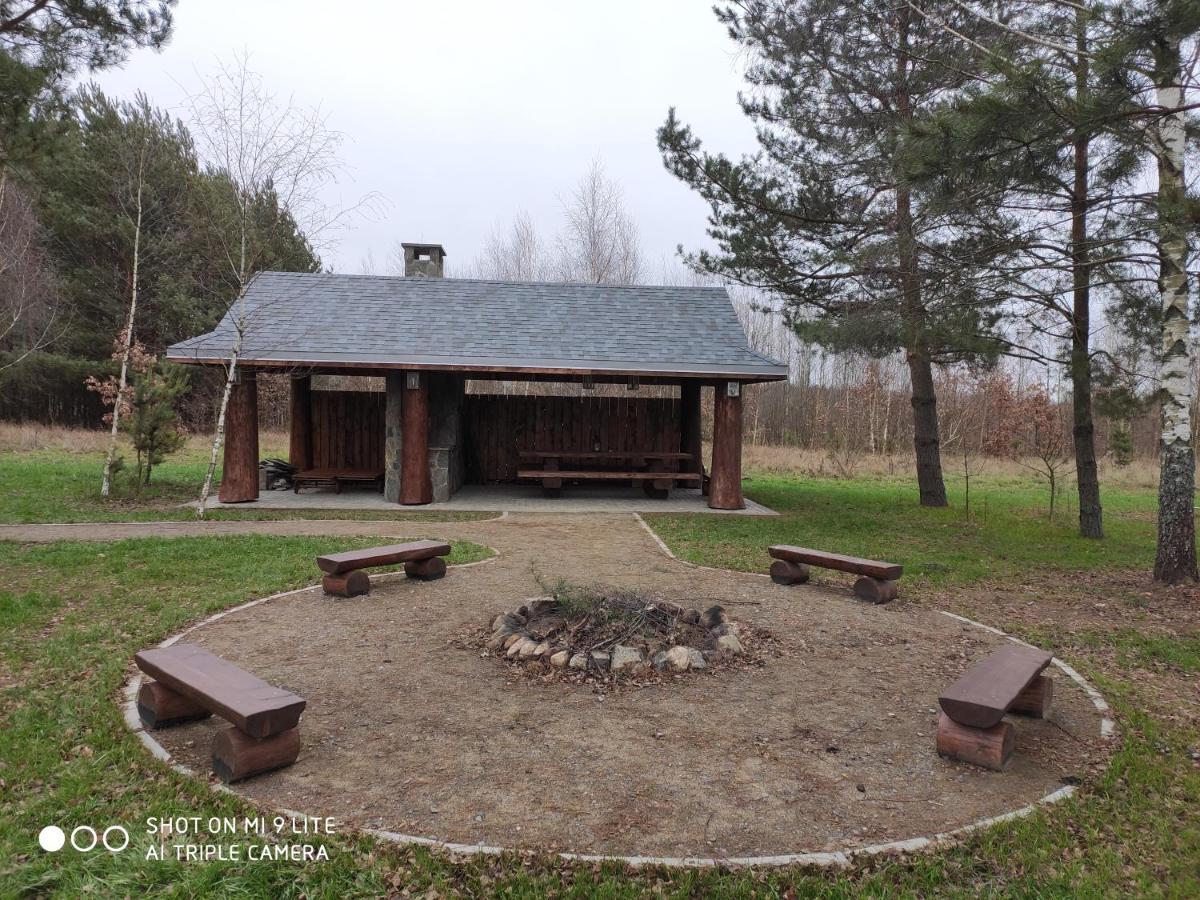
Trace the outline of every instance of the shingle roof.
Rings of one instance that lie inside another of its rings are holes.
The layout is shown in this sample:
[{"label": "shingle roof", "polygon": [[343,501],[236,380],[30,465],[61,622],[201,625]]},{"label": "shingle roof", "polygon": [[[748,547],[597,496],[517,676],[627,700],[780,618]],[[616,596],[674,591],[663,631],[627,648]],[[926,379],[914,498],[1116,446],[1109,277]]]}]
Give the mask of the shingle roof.
[{"label": "shingle roof", "polygon": [[[786,376],[786,366],[751,350],[724,287],[667,287],[503,282],[478,280],[265,272],[252,279],[245,292],[246,328],[241,357],[246,363],[409,368],[468,368],[505,371],[572,371],[623,374],[666,374],[735,376],[750,380],[776,380]],[[213,332],[174,344],[167,357],[178,362],[218,362],[230,358],[240,304],[235,303]]]}]

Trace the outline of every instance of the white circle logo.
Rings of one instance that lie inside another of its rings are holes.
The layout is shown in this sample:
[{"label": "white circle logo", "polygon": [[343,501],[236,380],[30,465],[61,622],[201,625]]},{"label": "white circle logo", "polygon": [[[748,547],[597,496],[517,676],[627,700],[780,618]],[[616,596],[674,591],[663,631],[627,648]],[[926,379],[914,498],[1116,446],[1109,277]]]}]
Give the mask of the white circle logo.
[{"label": "white circle logo", "polygon": [[65,844],[66,836],[62,828],[55,825],[50,825],[45,827],[39,832],[38,839],[39,844],[44,851],[49,852],[56,852],[62,849]]},{"label": "white circle logo", "polygon": [[[102,836],[102,842],[107,851],[115,853],[123,850],[128,846],[130,838],[127,830],[123,827],[119,825],[113,825],[105,829]],[[114,832],[119,835],[122,840],[119,846],[115,846],[115,841],[110,843],[110,834]]]},{"label": "white circle logo", "polygon": [[[71,844],[76,851],[83,852],[88,852],[94,849],[97,845],[99,839],[95,829],[89,826],[78,826],[72,830],[70,838]],[[81,846],[77,839],[81,832],[90,835],[90,843],[85,846]]]}]

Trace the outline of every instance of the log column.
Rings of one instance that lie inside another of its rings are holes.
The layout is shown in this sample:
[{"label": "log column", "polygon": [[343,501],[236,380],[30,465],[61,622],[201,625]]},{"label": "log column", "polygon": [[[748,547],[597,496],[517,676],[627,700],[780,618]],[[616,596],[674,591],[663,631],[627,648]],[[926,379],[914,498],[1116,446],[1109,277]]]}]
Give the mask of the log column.
[{"label": "log column", "polygon": [[259,463],[257,382],[255,370],[239,368],[230,394],[226,414],[223,471],[218,497],[223,504],[258,500]]},{"label": "log column", "polygon": [[432,485],[429,468],[429,398],[428,375],[418,372],[407,372],[404,376],[402,408],[401,463],[400,484],[400,503],[406,505],[422,505],[432,502]]},{"label": "log column", "polygon": [[698,473],[703,471],[701,435],[701,402],[700,383],[692,381],[680,383],[680,452],[691,453],[693,458],[683,470]]},{"label": "log column", "polygon": [[741,509],[745,507],[741,484],[742,416],[741,384],[737,382],[718,382],[714,389],[714,408],[712,465],[709,500],[709,507],[717,509]]},{"label": "log column", "polygon": [[311,379],[308,375],[291,378],[289,463],[301,471],[312,468],[312,428]]}]

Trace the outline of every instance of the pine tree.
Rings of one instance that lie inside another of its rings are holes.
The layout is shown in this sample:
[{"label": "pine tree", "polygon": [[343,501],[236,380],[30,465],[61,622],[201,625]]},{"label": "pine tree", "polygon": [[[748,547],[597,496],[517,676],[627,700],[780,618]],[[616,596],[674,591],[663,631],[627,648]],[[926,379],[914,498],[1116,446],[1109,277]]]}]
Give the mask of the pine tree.
[{"label": "pine tree", "polygon": [[[751,60],[746,75],[752,90],[740,99],[744,113],[756,124],[759,151],[738,161],[703,151],[700,140],[671,111],[657,138],[668,169],[710,203],[709,233],[719,249],[692,254],[690,262],[703,271],[768,290],[784,299],[788,322],[801,336],[837,350],[854,349],[880,356],[902,349],[908,361],[920,501],[927,506],[946,506],[933,366],[991,359],[1000,348],[994,329],[999,313],[985,302],[968,261],[981,250],[980,235],[960,227],[956,211],[934,210],[903,176],[900,143],[915,118],[942,103],[972,81],[978,50],[923,18],[906,3],[758,0],[717,9],[718,16]],[[969,31],[975,24],[952,3],[930,3],[946,19]]]},{"label": "pine tree", "polygon": [[[997,287],[1007,298],[1011,355],[1065,364],[1072,381],[1073,439],[1081,536],[1103,537],[1093,406],[1092,306],[1096,294],[1147,293],[1134,268],[1141,262],[1141,250],[1132,241],[1137,180],[1143,162],[1134,121],[1123,115],[1132,99],[1127,85],[1092,66],[1093,52],[1108,30],[1103,19],[1077,3],[1008,4],[1005,22],[989,20],[984,3],[972,5],[981,27],[991,27],[990,47],[1009,37],[1003,53],[990,51],[982,59],[991,74],[938,114],[915,125],[906,148],[911,176],[940,184],[943,195],[956,203],[965,189],[987,193],[986,208],[999,210],[1005,227],[993,236],[998,253]],[[1020,332],[1036,336],[1034,341],[1017,339]]]},{"label": "pine tree", "polygon": [[181,448],[187,439],[177,424],[175,404],[187,389],[188,377],[182,367],[163,362],[154,361],[151,366],[134,378],[132,392],[129,398],[130,414],[121,427],[129,435],[137,460],[137,488],[150,483],[153,467],[160,464],[167,456]]}]

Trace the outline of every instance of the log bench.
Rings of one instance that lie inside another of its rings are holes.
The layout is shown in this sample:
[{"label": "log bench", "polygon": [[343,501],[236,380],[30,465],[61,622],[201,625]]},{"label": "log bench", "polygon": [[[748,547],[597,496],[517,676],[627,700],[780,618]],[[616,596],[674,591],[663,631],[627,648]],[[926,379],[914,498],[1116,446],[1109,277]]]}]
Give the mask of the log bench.
[{"label": "log bench", "polygon": [[343,486],[347,484],[369,484],[381,490],[384,476],[383,470],[373,470],[342,468],[317,468],[294,472],[292,476],[293,492],[299,494],[301,487],[333,487],[336,493],[340,494]]},{"label": "log bench", "polygon": [[895,599],[898,592],[896,581],[902,576],[903,566],[896,564],[860,558],[788,545],[775,545],[768,548],[769,555],[775,560],[768,571],[774,583],[788,585],[807,582],[810,576],[809,566],[816,566],[860,575],[853,588],[858,598],[874,603],[885,603]]},{"label": "log bench", "polygon": [[406,575],[411,578],[428,581],[444,577],[446,570],[445,557],[451,552],[450,544],[441,541],[424,540],[412,542],[350,551],[317,557],[317,565],[325,574],[321,582],[326,594],[349,597],[367,594],[370,589],[370,581],[365,568],[403,563]]},{"label": "log bench", "polygon": [[216,733],[212,745],[213,770],[224,782],[233,782],[292,764],[298,756],[300,745],[298,722],[307,702],[296,694],[271,685],[197,645],[181,644],[139,652],[134,656],[138,668],[153,680],[143,681],[137,697],[138,716],[148,729],[157,729],[218,715],[232,725]]},{"label": "log bench", "polygon": [[939,697],[940,712],[937,736],[938,754],[998,771],[1007,767],[1013,750],[1014,738],[1012,725],[1002,720],[1006,713],[1020,713],[1043,719],[1052,700],[1052,680],[1041,673],[1051,662],[1052,654],[1017,643],[1002,647],[969,669]]}]

